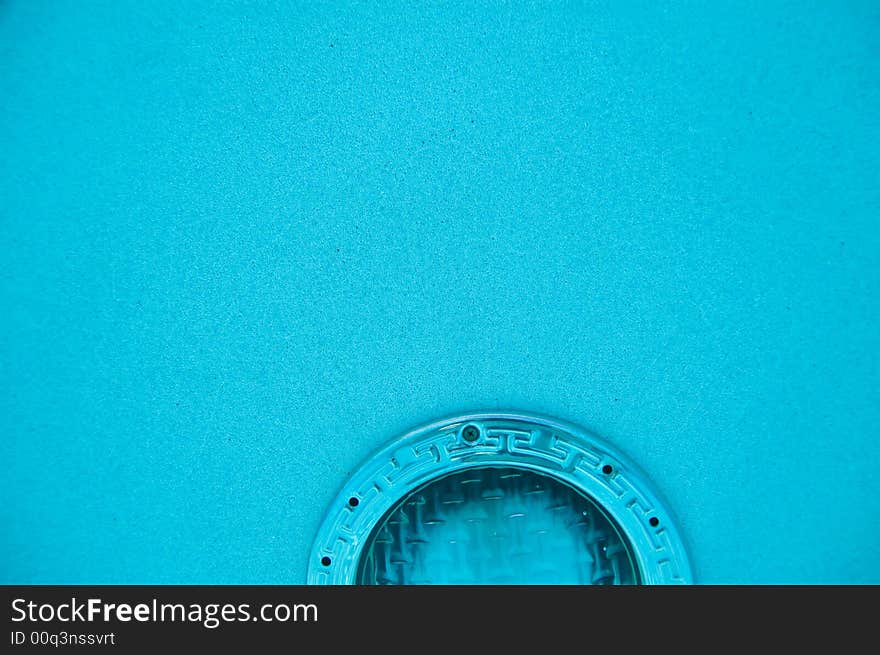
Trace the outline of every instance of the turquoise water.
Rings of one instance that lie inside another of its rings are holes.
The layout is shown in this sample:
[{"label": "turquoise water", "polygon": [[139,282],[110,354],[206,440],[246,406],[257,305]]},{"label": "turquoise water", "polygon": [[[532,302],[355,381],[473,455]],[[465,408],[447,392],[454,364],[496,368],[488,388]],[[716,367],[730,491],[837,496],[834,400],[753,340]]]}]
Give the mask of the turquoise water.
[{"label": "turquoise water", "polygon": [[877,326],[880,291],[880,10],[876,3],[483,3],[226,5],[211,3],[13,2],[0,3],[0,236],[2,240],[0,348],[0,583],[301,583],[322,514],[354,468],[372,451],[409,428],[449,414],[504,408],[549,414],[591,428],[629,454],[651,476],[676,514],[699,582],[880,583],[880,331]]}]

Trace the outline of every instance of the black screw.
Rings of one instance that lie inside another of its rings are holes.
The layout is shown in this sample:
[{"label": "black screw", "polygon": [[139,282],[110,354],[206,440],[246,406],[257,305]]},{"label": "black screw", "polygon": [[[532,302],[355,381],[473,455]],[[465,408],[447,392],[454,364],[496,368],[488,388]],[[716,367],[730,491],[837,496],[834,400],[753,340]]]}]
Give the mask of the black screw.
[{"label": "black screw", "polygon": [[473,425],[468,425],[463,429],[462,433],[462,437],[465,441],[469,443],[473,443],[477,441],[480,436],[480,431],[478,427]]},{"label": "black screw", "polygon": [[651,517],[649,520],[650,525],[653,527],[657,527],[659,524],[659,519],[656,517]]},{"label": "black screw", "polygon": [[359,499],[356,497],[350,497],[348,501],[349,506],[353,508],[358,506],[359,504]]},{"label": "black screw", "polygon": [[327,556],[323,556],[321,560],[322,565],[326,567],[331,565],[331,558]]},{"label": "black screw", "polygon": [[607,464],[602,467],[602,472],[607,475],[610,475],[613,471],[613,467],[609,464]]}]

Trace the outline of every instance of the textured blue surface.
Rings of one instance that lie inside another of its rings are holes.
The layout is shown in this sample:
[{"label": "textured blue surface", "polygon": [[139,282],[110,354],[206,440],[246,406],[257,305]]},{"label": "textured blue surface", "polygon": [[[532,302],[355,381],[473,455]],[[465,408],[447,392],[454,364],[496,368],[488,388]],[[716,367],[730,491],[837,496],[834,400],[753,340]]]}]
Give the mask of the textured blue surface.
[{"label": "textured blue surface", "polygon": [[700,582],[880,582],[880,386],[878,308],[880,297],[880,10],[875,2],[616,3],[480,5],[291,5],[285,9],[256,4],[8,1],[0,4],[0,422],[0,581],[22,583],[302,583],[311,542],[326,507],[356,464],[389,439],[430,418],[476,409],[521,408],[589,426],[628,453],[650,474],[677,514]]}]

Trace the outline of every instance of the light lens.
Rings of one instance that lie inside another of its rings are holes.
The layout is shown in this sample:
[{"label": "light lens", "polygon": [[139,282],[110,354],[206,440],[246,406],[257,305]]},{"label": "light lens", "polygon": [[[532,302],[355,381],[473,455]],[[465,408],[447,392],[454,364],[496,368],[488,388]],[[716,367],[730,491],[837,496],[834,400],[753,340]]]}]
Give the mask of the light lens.
[{"label": "light lens", "polygon": [[616,526],[593,500],[553,477],[522,468],[476,467],[438,478],[409,493],[385,514],[369,537],[358,566],[358,584],[414,584],[639,584],[639,577],[630,546]]}]

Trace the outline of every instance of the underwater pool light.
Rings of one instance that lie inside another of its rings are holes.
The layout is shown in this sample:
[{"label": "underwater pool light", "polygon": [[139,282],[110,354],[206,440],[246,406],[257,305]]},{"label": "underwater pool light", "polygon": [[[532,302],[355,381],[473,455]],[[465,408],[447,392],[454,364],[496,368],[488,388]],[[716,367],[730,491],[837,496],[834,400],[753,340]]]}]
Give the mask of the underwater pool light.
[{"label": "underwater pool light", "polygon": [[484,413],[452,418],[421,427],[381,449],[355,473],[329,511],[317,535],[308,569],[309,584],[678,584],[692,582],[689,562],[681,539],[669,513],[644,476],[629,460],[595,435],[560,421],[522,414]]}]

